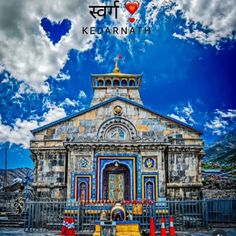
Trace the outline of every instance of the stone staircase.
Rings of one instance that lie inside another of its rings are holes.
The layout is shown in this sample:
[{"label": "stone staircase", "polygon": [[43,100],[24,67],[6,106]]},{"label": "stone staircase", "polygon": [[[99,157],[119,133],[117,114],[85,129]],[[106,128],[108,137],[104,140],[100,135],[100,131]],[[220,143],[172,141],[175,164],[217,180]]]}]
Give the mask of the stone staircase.
[{"label": "stone staircase", "polygon": [[22,214],[22,215],[11,212],[0,212],[0,228],[4,227],[5,228],[11,228],[24,227],[24,214]]},{"label": "stone staircase", "polygon": [[15,207],[16,199],[20,196],[19,193],[12,192],[14,193],[8,192],[1,192],[0,195],[0,228],[17,228],[24,227],[24,214],[25,213],[21,214],[16,213],[16,205]]}]

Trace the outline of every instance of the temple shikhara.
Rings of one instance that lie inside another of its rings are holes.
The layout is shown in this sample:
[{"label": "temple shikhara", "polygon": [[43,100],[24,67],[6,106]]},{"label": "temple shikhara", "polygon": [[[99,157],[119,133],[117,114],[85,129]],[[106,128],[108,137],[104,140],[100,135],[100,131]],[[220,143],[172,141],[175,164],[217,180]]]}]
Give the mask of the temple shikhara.
[{"label": "temple shikhara", "polygon": [[201,132],[188,125],[158,113],[145,106],[140,96],[140,90],[142,74],[125,74],[120,71],[117,60],[113,72],[105,74],[92,74],[91,79],[94,95],[89,108],[36,129],[32,131],[34,138],[30,143],[31,156],[35,165],[35,172],[34,185],[39,198],[78,200],[111,200],[115,201],[145,199],[153,200],[178,199],[201,199],[201,159],[203,155],[203,141],[201,137]]}]

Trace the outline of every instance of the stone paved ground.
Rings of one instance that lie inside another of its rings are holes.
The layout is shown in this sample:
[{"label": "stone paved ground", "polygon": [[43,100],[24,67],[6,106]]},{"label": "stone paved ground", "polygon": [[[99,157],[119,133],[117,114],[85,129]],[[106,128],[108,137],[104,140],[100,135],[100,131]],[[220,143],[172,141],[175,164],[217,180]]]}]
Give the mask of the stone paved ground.
[{"label": "stone paved ground", "polygon": [[57,232],[53,231],[42,233],[43,232],[33,233],[28,233],[24,232],[24,229],[20,228],[0,228],[0,236],[12,236],[10,235],[17,236],[27,236],[25,235],[32,236],[49,236],[53,235],[52,236],[56,235],[58,236],[59,234],[58,230]]},{"label": "stone paved ground", "polygon": [[[12,236],[10,235],[17,236],[59,236],[59,233],[61,232],[50,231],[46,232],[30,233],[25,233],[23,229],[5,228],[0,228],[0,236]],[[177,236],[207,236],[212,235],[213,232],[220,229],[209,229],[211,230],[202,231],[182,232],[177,232]],[[223,229],[226,233],[227,236],[236,236],[236,228],[233,228],[229,229]],[[159,235],[158,233],[157,235]],[[219,236],[221,236],[220,234]]]},{"label": "stone paved ground", "polygon": [[[183,236],[206,236],[213,235],[214,232],[221,230],[225,231],[226,235],[224,236],[236,236],[236,228],[229,229],[225,228],[223,229],[213,229],[197,232],[198,231],[186,232],[180,232],[176,235]],[[220,234],[219,236],[221,236]]]}]

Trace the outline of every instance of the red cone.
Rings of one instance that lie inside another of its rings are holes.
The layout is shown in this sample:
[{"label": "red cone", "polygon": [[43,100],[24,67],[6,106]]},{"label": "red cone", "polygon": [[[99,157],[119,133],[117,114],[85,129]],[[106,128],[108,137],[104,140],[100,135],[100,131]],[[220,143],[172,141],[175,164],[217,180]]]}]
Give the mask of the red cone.
[{"label": "red cone", "polygon": [[155,231],[155,224],[154,219],[155,218],[151,217],[150,222],[150,236],[156,236]]},{"label": "red cone", "polygon": [[73,217],[64,217],[62,229],[60,235],[61,236],[75,236],[75,232],[74,219]]},{"label": "red cone", "polygon": [[167,236],[166,232],[165,223],[164,217],[162,217],[161,220],[161,225],[160,236]]},{"label": "red cone", "polygon": [[174,217],[170,216],[170,225],[169,232],[169,236],[176,236],[174,225],[173,220],[173,218]]}]

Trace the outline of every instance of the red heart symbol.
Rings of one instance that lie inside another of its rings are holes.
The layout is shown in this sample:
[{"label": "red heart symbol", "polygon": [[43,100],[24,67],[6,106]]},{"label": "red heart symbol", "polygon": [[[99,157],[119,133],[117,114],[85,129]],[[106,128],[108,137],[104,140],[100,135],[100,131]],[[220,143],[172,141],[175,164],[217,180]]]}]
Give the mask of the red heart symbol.
[{"label": "red heart symbol", "polygon": [[125,6],[128,12],[132,15],[138,10],[139,6],[139,2],[138,1],[132,2],[127,1],[125,4]]},{"label": "red heart symbol", "polygon": [[135,18],[129,18],[129,20],[132,24],[133,23],[135,22]]}]

